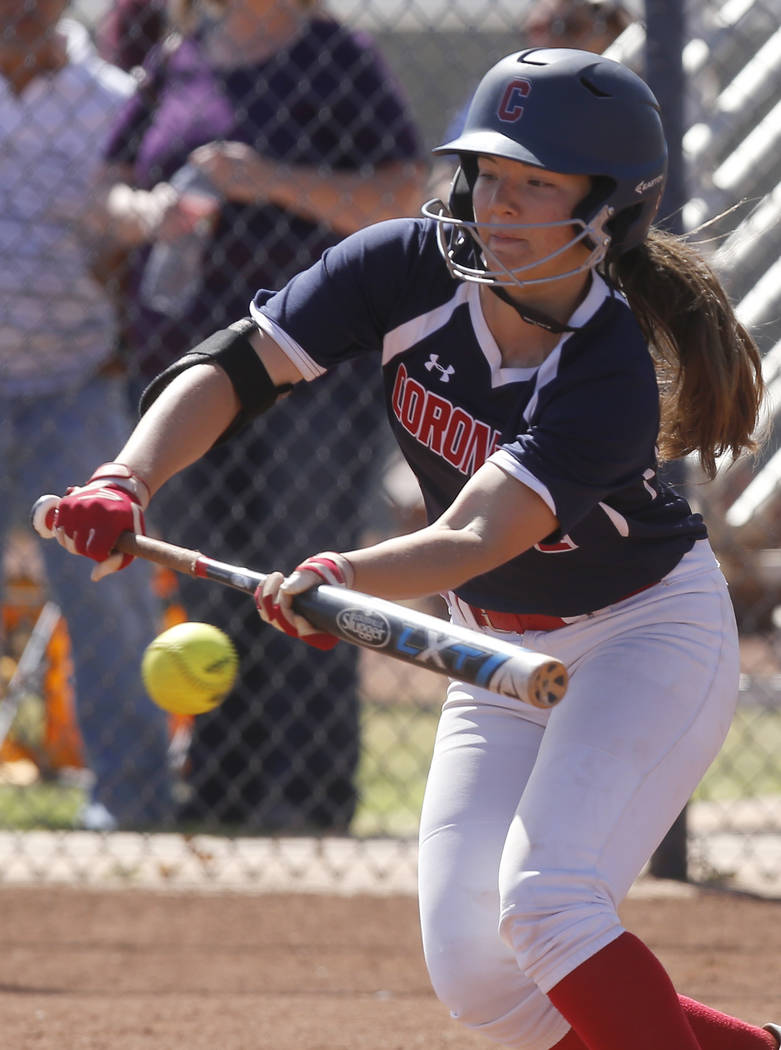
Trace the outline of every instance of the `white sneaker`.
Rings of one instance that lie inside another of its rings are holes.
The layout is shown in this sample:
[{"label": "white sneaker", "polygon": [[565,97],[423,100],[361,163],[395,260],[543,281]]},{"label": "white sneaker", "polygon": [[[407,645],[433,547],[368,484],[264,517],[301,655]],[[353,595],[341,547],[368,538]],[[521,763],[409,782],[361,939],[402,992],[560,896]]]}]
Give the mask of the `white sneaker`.
[{"label": "white sneaker", "polygon": [[117,830],[118,822],[111,812],[100,802],[93,801],[84,806],[77,819],[76,826],[83,830],[102,832],[109,832]]},{"label": "white sneaker", "polygon": [[768,1031],[775,1036],[778,1042],[779,1049],[781,1046],[781,1026],[773,1023],[768,1023],[763,1026],[764,1030]]}]

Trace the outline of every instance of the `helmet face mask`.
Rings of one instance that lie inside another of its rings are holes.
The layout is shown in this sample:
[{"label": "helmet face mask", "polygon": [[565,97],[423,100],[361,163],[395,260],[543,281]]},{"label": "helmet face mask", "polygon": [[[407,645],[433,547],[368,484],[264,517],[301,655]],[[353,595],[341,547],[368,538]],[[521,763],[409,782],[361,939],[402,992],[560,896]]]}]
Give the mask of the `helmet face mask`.
[{"label": "helmet face mask", "polygon": [[[478,223],[473,220],[456,218],[441,200],[432,200],[423,205],[422,214],[437,221],[437,242],[448,269],[454,277],[475,283],[521,288],[568,278],[591,269],[605,258],[611,239],[605,227],[612,215],[612,209],[606,204],[594,215],[590,222],[575,217],[554,222],[538,223]],[[511,231],[559,228],[574,228],[575,232],[569,242],[547,255],[519,267],[510,268],[504,265],[488,247],[482,233],[493,230]],[[585,244],[591,248],[590,254],[578,266],[554,275],[535,278],[524,275],[554,260],[578,244]]]},{"label": "helmet face mask", "polygon": [[478,155],[501,157],[556,172],[591,176],[592,189],[574,210],[571,225],[576,228],[571,244],[585,242],[592,250],[583,270],[597,265],[609,255],[615,257],[643,242],[659,205],[666,178],[667,152],[657,101],[645,82],[621,64],[592,53],[563,48],[530,49],[506,57],[486,73],[475,92],[460,136],[434,149],[435,154],[457,153],[460,163],[452,183],[448,208],[440,202],[427,202],[422,213],[438,222],[440,250],[454,277],[486,283],[525,285],[524,268],[510,271],[489,258],[475,226],[472,199]]}]

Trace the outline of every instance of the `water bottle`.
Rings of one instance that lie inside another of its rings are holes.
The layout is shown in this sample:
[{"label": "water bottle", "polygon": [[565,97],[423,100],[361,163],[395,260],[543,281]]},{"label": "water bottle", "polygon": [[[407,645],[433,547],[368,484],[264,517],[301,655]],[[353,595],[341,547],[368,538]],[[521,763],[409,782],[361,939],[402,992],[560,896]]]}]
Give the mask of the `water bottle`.
[{"label": "water bottle", "polygon": [[213,184],[198,167],[188,164],[178,170],[169,182],[180,194],[181,207],[193,217],[192,229],[172,240],[159,240],[155,242],[144,269],[140,286],[140,297],[143,304],[158,312],[174,318],[182,317],[194,301],[201,284],[204,254],[212,236],[220,196]]}]

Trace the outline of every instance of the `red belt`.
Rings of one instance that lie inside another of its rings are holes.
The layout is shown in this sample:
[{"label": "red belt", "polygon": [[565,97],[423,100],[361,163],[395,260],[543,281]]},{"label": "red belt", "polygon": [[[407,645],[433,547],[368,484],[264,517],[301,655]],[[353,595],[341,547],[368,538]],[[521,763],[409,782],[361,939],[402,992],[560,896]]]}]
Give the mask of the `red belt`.
[{"label": "red belt", "polygon": [[477,623],[481,626],[489,627],[496,630],[519,633],[531,630],[538,631],[550,631],[566,626],[568,622],[561,618],[540,614],[515,614],[483,609],[469,605],[469,608]]},{"label": "red belt", "polygon": [[[476,621],[480,625],[507,632],[522,633],[526,631],[549,631],[558,629],[569,625],[570,621],[559,617],[540,614],[516,614],[483,609],[469,605],[470,610]],[[623,596],[619,601],[623,601],[656,585],[653,583],[637,589]]]}]

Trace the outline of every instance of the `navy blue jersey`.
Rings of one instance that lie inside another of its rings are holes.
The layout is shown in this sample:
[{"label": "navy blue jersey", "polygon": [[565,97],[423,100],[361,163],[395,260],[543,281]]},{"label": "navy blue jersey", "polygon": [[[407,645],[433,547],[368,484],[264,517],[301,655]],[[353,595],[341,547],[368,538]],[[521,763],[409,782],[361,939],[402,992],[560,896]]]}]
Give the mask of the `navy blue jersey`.
[{"label": "navy blue jersey", "polygon": [[252,314],[310,380],[348,358],[374,353],[383,369],[390,422],[404,456],[419,481],[430,521],[450,505],[469,476],[488,458],[537,492],[555,512],[560,529],[534,548],[457,588],[458,595],[474,606],[508,612],[576,616],[605,606],[663,577],[706,531],[701,517],[657,475],[656,443],[659,423],[659,395],[651,356],[626,301],[595,274],[588,295],[569,322],[577,331],[565,334],[540,367],[502,367],[501,354],[482,315],[478,286],[450,276],[437,248],[435,224],[429,220],[401,219],[378,224],[346,238],[278,293],[260,290],[252,305]]}]

